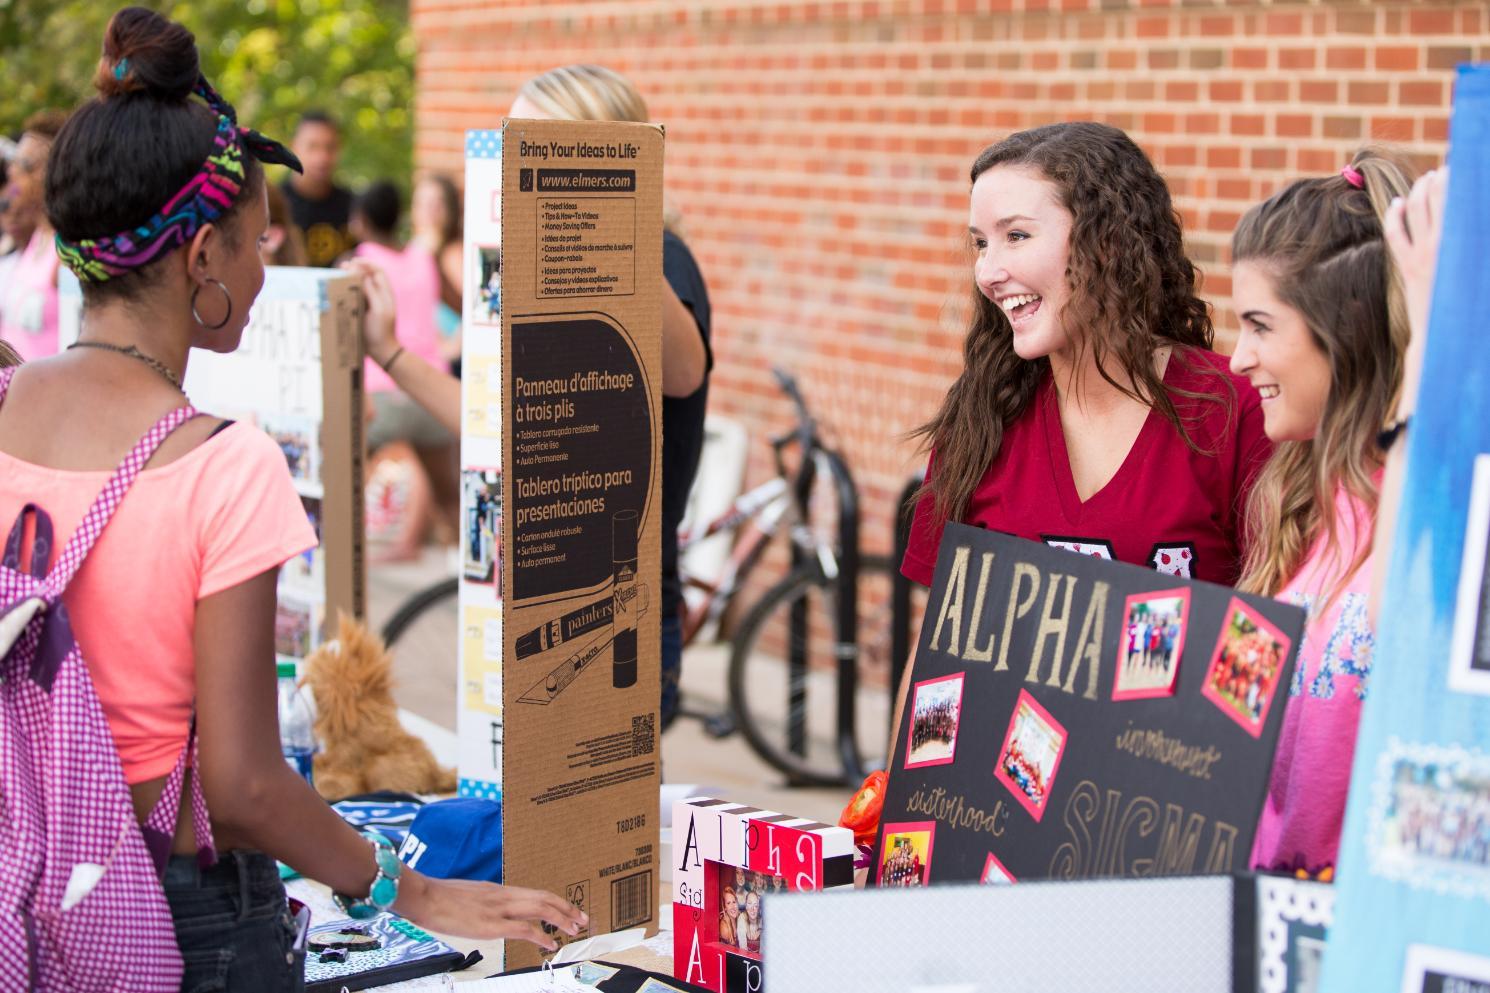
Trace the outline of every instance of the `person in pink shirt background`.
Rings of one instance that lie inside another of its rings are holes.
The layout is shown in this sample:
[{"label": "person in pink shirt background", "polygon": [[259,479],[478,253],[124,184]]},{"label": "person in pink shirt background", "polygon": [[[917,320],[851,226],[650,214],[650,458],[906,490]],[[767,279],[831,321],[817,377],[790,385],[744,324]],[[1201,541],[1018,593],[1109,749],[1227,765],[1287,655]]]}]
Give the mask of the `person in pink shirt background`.
[{"label": "person in pink shirt background", "polygon": [[60,110],[44,110],[27,119],[14,161],[10,163],[4,195],[7,202],[7,226],[30,234],[7,271],[5,282],[0,285],[0,340],[5,340],[27,361],[55,354],[58,349],[58,302],[57,279],[59,267],[54,230],[44,209],[44,186],[50,149],[68,116]]},{"label": "person in pink shirt background", "polygon": [[[434,516],[436,480],[456,475],[450,459],[454,436],[413,400],[403,394],[388,373],[369,357],[365,364],[365,386],[374,411],[368,431],[368,449],[373,459],[369,469],[369,528],[379,545],[374,557],[382,561],[414,557]],[[425,244],[417,239],[401,246],[398,237],[403,202],[397,186],[386,180],[371,183],[353,202],[350,230],[359,243],[351,254],[380,268],[386,275],[396,305],[395,334],[405,350],[438,367],[446,366],[437,318],[441,297],[441,279],[437,259]],[[452,489],[443,495],[452,521],[458,496]]]},{"label": "person in pink shirt background", "polygon": [[1331,877],[1337,854],[1358,723],[1372,665],[1374,631],[1368,608],[1373,535],[1386,455],[1377,439],[1402,385],[1404,354],[1409,335],[1400,282],[1385,240],[1384,218],[1393,199],[1408,194],[1408,169],[1381,152],[1363,151],[1337,174],[1296,181],[1246,213],[1233,236],[1233,304],[1242,326],[1230,368],[1249,379],[1261,399],[1265,432],[1278,445],[1250,494],[1246,517],[1251,538],[1238,588],[1295,603],[1308,613],[1268,791],[1252,854],[1253,867]]},{"label": "person in pink shirt background", "polygon": [[[434,255],[421,241],[413,240],[405,245],[399,244],[398,231],[402,210],[401,193],[390,181],[378,181],[371,184],[354,199],[351,228],[358,243],[352,254],[375,264],[386,273],[397,304],[395,334],[405,349],[436,365],[442,364],[441,340],[435,312],[441,300],[440,272]],[[370,393],[397,396],[400,392],[391,377],[370,358],[365,363],[365,386]],[[380,439],[375,433],[369,443],[375,448]],[[450,434],[439,428],[439,437],[448,440]],[[430,418],[433,427],[440,427]]]}]

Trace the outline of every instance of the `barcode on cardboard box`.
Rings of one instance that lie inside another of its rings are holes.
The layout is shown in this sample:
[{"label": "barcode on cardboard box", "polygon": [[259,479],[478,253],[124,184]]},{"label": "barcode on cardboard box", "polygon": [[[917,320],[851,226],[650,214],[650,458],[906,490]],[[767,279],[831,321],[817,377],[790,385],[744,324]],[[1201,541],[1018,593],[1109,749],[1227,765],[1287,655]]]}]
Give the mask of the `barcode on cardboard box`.
[{"label": "barcode on cardboard box", "polygon": [[653,886],[651,870],[645,870],[611,882],[612,917],[612,930],[620,930],[648,922],[652,917],[650,903]]},{"label": "barcode on cardboard box", "polygon": [[639,756],[652,754],[655,748],[655,713],[650,713],[644,716],[633,716],[632,721],[632,736],[633,756]]}]

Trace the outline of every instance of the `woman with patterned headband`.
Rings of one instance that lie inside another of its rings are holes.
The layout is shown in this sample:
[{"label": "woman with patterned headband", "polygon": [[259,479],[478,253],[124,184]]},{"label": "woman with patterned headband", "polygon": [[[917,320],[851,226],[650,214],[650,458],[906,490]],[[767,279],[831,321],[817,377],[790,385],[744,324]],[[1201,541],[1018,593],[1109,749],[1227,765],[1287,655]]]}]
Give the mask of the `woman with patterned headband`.
[{"label": "woman with patterned headband", "polygon": [[[238,125],[233,110],[202,77],[191,32],[149,10],[128,7],[110,21],[96,83],[100,95],[76,112],[52,148],[45,195],[61,258],[83,282],[84,310],[79,340],[69,351],[0,372],[0,518],[9,523],[29,504],[45,508],[59,537],[99,528],[87,511],[122,456],[164,436],[62,596],[121,765],[137,814],[150,812],[199,741],[199,763],[187,781],[192,803],[164,811],[175,830],[162,877],[182,958],[126,963],[131,989],[291,990],[301,988],[290,947],[293,934],[275,858],[329,885],[349,909],[389,908],[433,930],[472,936],[521,938],[552,949],[540,921],[576,934],[585,917],[556,895],[483,883],[426,879],[347,827],[283,760],[278,745],[273,653],[277,567],[315,542],[277,446],[258,429],[192,411],[180,387],[192,347],[228,353],[236,347],[265,274],[256,249],[268,224],[262,161],[299,167],[284,147]],[[68,897],[84,900],[99,876],[75,872]]]}]

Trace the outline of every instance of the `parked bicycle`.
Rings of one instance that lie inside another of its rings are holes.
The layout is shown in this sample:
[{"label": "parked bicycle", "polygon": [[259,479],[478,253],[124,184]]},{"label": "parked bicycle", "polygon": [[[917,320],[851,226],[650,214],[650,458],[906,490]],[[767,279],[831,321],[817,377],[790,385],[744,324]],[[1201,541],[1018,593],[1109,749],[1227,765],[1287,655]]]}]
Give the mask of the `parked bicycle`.
[{"label": "parked bicycle", "polygon": [[[773,493],[773,515],[742,541],[731,561],[747,567],[725,573],[733,596],[775,533],[786,532],[790,539],[789,571],[747,609],[732,635],[728,685],[731,714],[753,750],[795,785],[856,785],[885,755],[897,649],[904,652],[912,616],[919,616],[914,591],[903,588],[904,608],[895,610],[898,560],[860,554],[858,489],[845,459],[825,444],[795,380],[777,368],[775,378],[796,409],[797,423],[790,433],[771,440],[778,477],[739,498],[738,507],[754,494]],[[871,604],[871,615],[860,619],[860,604]],[[786,452],[795,451],[795,472],[788,465]]]},{"label": "parked bicycle", "polygon": [[[795,407],[796,423],[791,430],[770,440],[776,475],[739,496],[716,518],[680,538],[680,564],[689,548],[723,533],[735,538],[722,572],[714,579],[682,573],[684,587],[705,594],[685,610],[684,645],[725,617],[773,546],[785,538],[787,573],[746,606],[729,636],[728,714],[683,712],[702,719],[716,737],[739,731],[754,751],[795,785],[855,785],[885,754],[895,678],[908,653],[911,618],[920,616],[925,592],[898,579],[898,556],[860,556],[858,491],[849,467],[839,453],[825,445],[796,381],[782,369],[772,369],[779,386]],[[453,576],[414,592],[389,618],[380,632],[390,647],[418,626],[441,622],[456,600],[459,580]],[[872,605],[869,617],[860,620],[860,602]]]}]

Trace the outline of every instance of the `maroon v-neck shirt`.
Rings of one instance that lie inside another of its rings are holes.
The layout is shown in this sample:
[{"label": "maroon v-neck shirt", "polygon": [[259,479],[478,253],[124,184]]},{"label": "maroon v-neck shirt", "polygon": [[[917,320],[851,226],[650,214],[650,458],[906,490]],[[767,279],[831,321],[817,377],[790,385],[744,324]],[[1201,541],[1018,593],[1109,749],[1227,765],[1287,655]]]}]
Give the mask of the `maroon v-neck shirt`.
[{"label": "maroon v-neck shirt", "polygon": [[[1109,482],[1084,502],[1077,496],[1051,377],[1047,375],[1025,413],[1006,429],[1001,449],[971,497],[965,523],[1083,553],[1149,566],[1168,573],[1232,585],[1240,572],[1242,514],[1250,484],[1272,448],[1263,431],[1259,395],[1245,380],[1229,373],[1226,357],[1198,349],[1176,349],[1167,365],[1163,381],[1200,452],[1191,448],[1167,420],[1151,410],[1121,466]],[[929,497],[917,505],[902,571],[908,578],[930,586],[943,528],[933,522]],[[1226,404],[1177,396],[1177,389],[1226,398]]]}]

